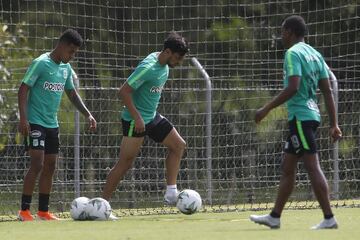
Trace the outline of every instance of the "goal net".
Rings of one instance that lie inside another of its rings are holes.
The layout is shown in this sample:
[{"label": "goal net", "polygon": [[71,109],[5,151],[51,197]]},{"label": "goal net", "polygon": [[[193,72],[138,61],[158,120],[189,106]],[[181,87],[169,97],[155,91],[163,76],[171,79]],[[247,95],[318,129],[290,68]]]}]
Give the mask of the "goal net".
[{"label": "goal net", "polygon": [[[26,0],[8,1],[0,0],[0,220],[13,219],[19,207],[24,176],[30,163],[22,145],[22,138],[17,132],[17,89],[30,62],[44,52],[52,50],[60,33],[70,27],[75,29],[85,38],[85,44],[71,63],[79,78],[79,92],[98,122],[97,133],[89,133],[86,119],[76,117],[75,109],[64,95],[59,113],[61,146],[51,197],[51,210],[61,213],[69,212],[69,204],[76,196],[99,197],[108,172],[118,159],[122,134],[120,115],[122,105],[118,96],[118,90],[140,61],[151,52],[160,51],[167,33],[174,29],[189,40],[191,53],[182,66],[170,70],[169,80],[165,86],[158,111],[172,122],[188,144],[178,177],[178,189],[190,188],[200,192],[207,210],[217,211],[271,208],[279,181],[283,146],[287,135],[286,110],[282,107],[276,109],[258,127],[253,120],[255,111],[282,89],[282,68],[284,52],[280,39],[280,25],[285,17],[294,14],[303,16],[308,25],[309,33],[306,41],[320,51],[337,78],[338,116],[344,137],[338,144],[332,144],[328,134],[328,119],[320,94],[319,102],[322,114],[322,123],[317,137],[322,168],[330,184],[332,203],[336,205],[357,206],[360,195],[359,129],[360,121],[360,64],[359,57],[360,45],[358,20],[360,8],[356,0],[327,0],[319,1],[303,0],[275,1],[193,0],[189,1],[161,0],[78,0]],[[167,152],[165,148],[146,139],[143,147],[133,166],[118,187],[111,200],[111,205],[120,215],[133,214],[167,213],[175,210],[163,206],[165,183],[164,160]],[[306,172],[299,162],[295,190],[287,206],[295,208],[317,207]],[[211,112],[207,107],[205,79],[189,60],[195,56],[210,76],[212,87]],[[208,116],[211,116],[211,142],[207,141],[206,134]],[[32,210],[37,208],[37,188],[34,193]]]}]

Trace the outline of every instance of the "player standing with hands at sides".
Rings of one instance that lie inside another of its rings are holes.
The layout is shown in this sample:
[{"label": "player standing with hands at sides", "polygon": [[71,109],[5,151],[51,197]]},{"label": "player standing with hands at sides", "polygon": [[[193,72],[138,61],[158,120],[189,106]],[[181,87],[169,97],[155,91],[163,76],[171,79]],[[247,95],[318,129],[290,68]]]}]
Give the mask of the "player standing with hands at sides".
[{"label": "player standing with hands at sides", "polygon": [[172,205],[176,204],[178,191],[177,190],[176,181],[181,159],[186,145],[184,140],[170,122],[164,117],[157,112],[158,105],[164,85],[168,79],[169,71],[169,67],[173,68],[182,63],[185,56],[188,51],[188,43],[183,37],[172,31],[165,40],[162,52],[153,52],[140,62],[133,73],[129,76],[127,80],[120,88],[119,94],[125,106],[122,112],[122,118],[123,136],[120,148],[120,153],[119,160],[111,170],[107,177],[102,196],[104,199],[109,200],[120,181],[131,167],[143,144],[144,136],[148,136],[153,140],[167,147],[168,153],[165,163],[166,169],[167,188],[164,198],[165,203]]},{"label": "player standing with hands at sides", "polygon": [[287,50],[284,59],[284,90],[263,107],[256,111],[255,122],[258,123],[273,109],[286,102],[287,106],[290,134],[286,142],[284,152],[285,152],[282,164],[282,175],[280,181],[276,202],[274,207],[270,214],[266,215],[251,215],[250,220],[259,224],[265,225],[271,228],[280,228],[280,217],[284,207],[295,185],[297,161],[302,160],[307,171],[316,197],[320,205],[324,215],[324,220],[317,225],[313,226],[312,229],[322,229],[337,228],[338,225],[331,208],[329,198],[329,190],[327,181],[320,167],[315,138],[317,128],[320,122],[320,113],[317,105],[316,92],[318,86],[323,94],[330,122],[330,136],[335,141],[341,138],[342,134],[337,122],[335,110],[335,106],[330,85],[327,66],[321,54],[309,45],[304,42],[307,29],[304,19],[302,17],[294,15],[285,19],[282,25],[282,41],[284,46]]},{"label": "player standing with hands at sides", "polygon": [[50,193],[52,186],[52,178],[54,173],[59,150],[59,127],[57,118],[57,114],[61,100],[62,94],[64,90],[72,103],[88,120],[90,125],[90,130],[96,129],[96,121],[83,102],[80,96],[76,90],[73,83],[73,77],[77,77],[73,71],[69,62],[82,45],[83,40],[79,33],[72,29],[68,29],[61,35],[55,48],[51,52],[45,53],[34,60],[28,69],[22,82],[18,92],[18,101],[20,116],[19,130],[25,139],[25,146],[28,151],[31,160],[30,167],[24,179],[23,192],[21,200],[21,209],[18,216],[19,220],[24,221],[32,221],[34,219],[30,211],[30,207],[32,196],[36,181],[39,175],[39,205],[37,217],[43,220],[58,220],[48,209]]}]

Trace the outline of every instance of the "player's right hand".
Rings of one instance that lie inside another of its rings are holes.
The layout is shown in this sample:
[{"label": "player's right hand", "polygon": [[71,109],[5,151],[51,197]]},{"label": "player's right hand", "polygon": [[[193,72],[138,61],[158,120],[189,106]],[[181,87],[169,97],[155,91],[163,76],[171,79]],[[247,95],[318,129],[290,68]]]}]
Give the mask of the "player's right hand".
[{"label": "player's right hand", "polygon": [[342,137],[342,133],[338,125],[335,126],[330,128],[330,135],[333,141],[335,142],[341,138]]},{"label": "player's right hand", "polygon": [[18,127],[19,132],[24,136],[28,136],[30,131],[30,126],[28,121],[23,119],[20,119],[20,121]]},{"label": "player's right hand", "polygon": [[135,120],[135,132],[137,133],[141,133],[145,131],[145,125],[144,120],[140,117],[136,119]]}]

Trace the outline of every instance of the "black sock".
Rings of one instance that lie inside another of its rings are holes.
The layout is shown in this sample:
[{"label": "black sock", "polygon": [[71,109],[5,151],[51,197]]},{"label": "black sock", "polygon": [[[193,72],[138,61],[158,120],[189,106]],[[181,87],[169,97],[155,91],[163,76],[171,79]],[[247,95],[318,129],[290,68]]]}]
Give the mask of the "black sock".
[{"label": "black sock", "polygon": [[21,201],[21,210],[29,210],[30,208],[31,203],[32,199],[32,195],[26,195],[22,194]]},{"label": "black sock", "polygon": [[329,215],[325,214],[324,215],[325,220],[326,219],[330,219],[334,217],[334,215],[332,214],[327,214]]},{"label": "black sock", "polygon": [[281,216],[281,215],[273,211],[270,213],[270,215],[271,217],[276,218],[280,218]]},{"label": "black sock", "polygon": [[41,211],[46,211],[44,212],[48,211],[49,207],[49,196],[51,195],[47,194],[39,193],[39,203],[38,210]]}]

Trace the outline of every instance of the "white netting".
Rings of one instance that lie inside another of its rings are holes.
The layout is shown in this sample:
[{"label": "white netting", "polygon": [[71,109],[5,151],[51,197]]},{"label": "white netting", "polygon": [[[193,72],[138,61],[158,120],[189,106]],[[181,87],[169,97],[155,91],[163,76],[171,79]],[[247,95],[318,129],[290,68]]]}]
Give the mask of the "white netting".
[{"label": "white netting", "polygon": [[[279,27],[284,17],[295,13],[303,16],[309,27],[309,36],[306,40],[323,54],[339,81],[339,121],[345,136],[339,145],[340,170],[339,192],[334,195],[342,199],[355,199],[359,197],[359,148],[360,100],[359,91],[360,63],[358,57],[360,46],[358,19],[360,11],[356,0],[341,0],[243,1],[195,0],[191,1],[159,0],[107,0],[78,1],[62,0],[27,0],[10,1],[0,0],[0,193],[0,215],[11,216],[19,208],[23,177],[29,165],[29,159],[25,156],[20,137],[16,135],[17,115],[17,88],[31,60],[44,52],[52,49],[60,33],[68,27],[73,27],[87,40],[72,64],[80,79],[80,92],[87,105],[98,121],[99,130],[94,134],[88,133],[85,120],[80,117],[80,174],[81,194],[90,197],[99,196],[108,171],[118,159],[122,131],[119,119],[121,106],[117,93],[118,89],[134,69],[141,59],[151,52],[161,50],[163,41],[169,31],[174,30],[180,33],[190,41],[191,55],[197,57],[210,76],[213,84],[212,119],[212,203],[219,209],[271,206],[279,179],[283,143],[287,135],[286,114],[284,108],[278,108],[258,128],[253,121],[253,112],[282,88],[282,67],[284,51],[279,40]],[[187,143],[187,150],[182,161],[178,184],[180,188],[192,188],[198,191],[207,203],[207,175],[205,134],[206,101],[204,80],[188,59],[182,67],[172,70],[161,100],[159,111],[174,124]],[[146,209],[144,213],[153,211],[152,207],[161,207],[164,187],[164,168],[165,148],[146,140],[144,146],[132,169],[119,186],[112,200],[113,209],[122,208]],[[51,207],[56,211],[68,211],[71,200],[75,197],[74,188],[74,109],[65,96],[59,115],[61,123],[61,151],[51,197]],[[323,169],[333,187],[333,147],[327,135],[327,118],[325,114],[319,133],[319,146]],[[315,203],[306,173],[300,165],[296,190],[291,199],[293,207],[311,207]],[[33,203],[37,203],[35,191]],[[320,101],[323,115],[324,107]],[[344,203],[338,199],[337,204]]]}]

